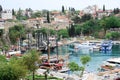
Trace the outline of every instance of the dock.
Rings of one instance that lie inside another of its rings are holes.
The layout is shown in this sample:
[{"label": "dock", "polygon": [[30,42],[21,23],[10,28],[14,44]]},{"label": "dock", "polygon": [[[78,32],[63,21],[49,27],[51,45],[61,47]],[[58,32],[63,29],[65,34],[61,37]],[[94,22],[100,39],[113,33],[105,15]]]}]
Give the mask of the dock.
[{"label": "dock", "polygon": [[[56,72],[54,71],[50,71],[48,75],[51,76],[59,78],[66,80],[67,79],[68,79],[72,80],[70,79],[75,80],[79,80],[82,79],[78,76],[73,74],[71,75],[65,73],[61,73],[57,71]],[[38,69],[37,72],[38,75],[44,75],[44,72],[47,70],[43,69]]]},{"label": "dock", "polygon": [[120,41],[113,41],[113,44],[120,44]]}]

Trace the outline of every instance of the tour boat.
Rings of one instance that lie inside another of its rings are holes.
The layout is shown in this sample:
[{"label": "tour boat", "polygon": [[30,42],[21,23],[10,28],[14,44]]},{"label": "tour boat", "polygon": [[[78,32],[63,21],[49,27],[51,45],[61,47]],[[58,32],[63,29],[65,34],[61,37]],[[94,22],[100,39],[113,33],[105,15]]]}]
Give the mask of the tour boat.
[{"label": "tour boat", "polygon": [[47,68],[54,70],[61,70],[63,65],[64,60],[60,59],[62,60],[52,59],[51,59],[48,61],[47,59],[43,59],[42,64],[39,65],[41,69],[49,69]]},{"label": "tour boat", "polygon": [[8,54],[10,55],[21,54],[21,51],[9,51]]},{"label": "tour boat", "polygon": [[88,42],[78,43],[74,44],[75,51],[77,49],[81,50],[79,49],[83,50],[81,49],[87,49],[93,51],[98,49],[99,51],[99,46],[96,45],[96,43],[87,41]]},{"label": "tour boat", "polygon": [[102,66],[100,67],[105,70],[110,70],[116,68],[120,68],[120,58],[111,58],[103,62]]},{"label": "tour boat", "polygon": [[110,40],[106,41],[104,41],[102,42],[100,50],[103,51],[108,51],[112,50],[112,41]]}]

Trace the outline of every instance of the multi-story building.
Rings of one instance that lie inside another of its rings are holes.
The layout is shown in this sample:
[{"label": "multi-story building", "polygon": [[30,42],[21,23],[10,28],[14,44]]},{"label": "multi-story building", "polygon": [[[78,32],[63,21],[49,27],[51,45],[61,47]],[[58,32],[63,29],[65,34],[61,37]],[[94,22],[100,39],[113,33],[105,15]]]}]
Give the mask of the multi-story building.
[{"label": "multi-story building", "polygon": [[5,21],[4,19],[0,19],[0,29],[4,29]]},{"label": "multi-story building", "polygon": [[4,10],[3,12],[2,10],[1,18],[4,19],[13,19],[12,12],[11,10]]},{"label": "multi-story building", "polygon": [[97,12],[97,18],[100,19],[104,16],[108,16],[112,14],[113,11],[112,10],[108,10],[104,11],[99,9]]},{"label": "multi-story building", "polygon": [[84,11],[84,13],[90,14],[97,13],[95,12],[99,10],[98,9],[97,5],[92,5],[94,6],[90,6],[86,7],[83,11]]}]

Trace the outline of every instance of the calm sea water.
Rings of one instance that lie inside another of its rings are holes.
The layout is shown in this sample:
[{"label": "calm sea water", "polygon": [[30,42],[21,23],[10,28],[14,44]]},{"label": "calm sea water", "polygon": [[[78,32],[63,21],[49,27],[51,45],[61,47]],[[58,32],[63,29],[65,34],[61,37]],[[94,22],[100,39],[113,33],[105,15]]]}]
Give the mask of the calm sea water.
[{"label": "calm sea water", "polygon": [[[67,45],[65,45],[58,48],[58,50],[59,55],[71,54],[70,55],[68,60],[71,61],[73,61],[80,65],[81,66],[82,65],[80,61],[80,57],[83,55],[90,55],[91,57],[91,61],[87,64],[86,71],[91,72],[97,72],[100,67],[100,66],[103,62],[104,61],[110,58],[119,57],[120,57],[120,45],[113,45],[112,50],[113,51],[103,52],[98,51],[94,52],[90,51],[86,49],[82,50],[80,50],[77,52],[70,51]],[[52,54],[50,55],[56,54],[56,50],[55,50],[49,54]]]}]

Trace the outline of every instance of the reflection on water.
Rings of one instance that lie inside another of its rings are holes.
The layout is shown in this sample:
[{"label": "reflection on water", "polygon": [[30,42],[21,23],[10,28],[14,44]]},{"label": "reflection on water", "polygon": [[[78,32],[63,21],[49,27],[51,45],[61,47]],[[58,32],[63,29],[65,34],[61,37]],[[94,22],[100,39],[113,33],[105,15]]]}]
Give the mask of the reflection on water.
[{"label": "reflection on water", "polygon": [[[108,58],[119,57],[120,57],[120,45],[113,45],[112,51],[102,52],[98,51],[94,52],[90,51],[87,49],[76,51],[76,52],[72,50],[69,50],[69,47],[66,45],[59,47],[58,50],[59,55],[61,55],[70,54],[69,59],[69,61],[73,61],[79,64],[80,65],[81,65],[80,58],[82,55],[90,55],[92,60],[87,64],[86,70],[89,71],[93,71],[91,72],[95,71],[96,72],[102,63],[104,61],[108,59]],[[55,49],[52,53],[51,51],[51,55],[56,54],[56,50]]]}]

